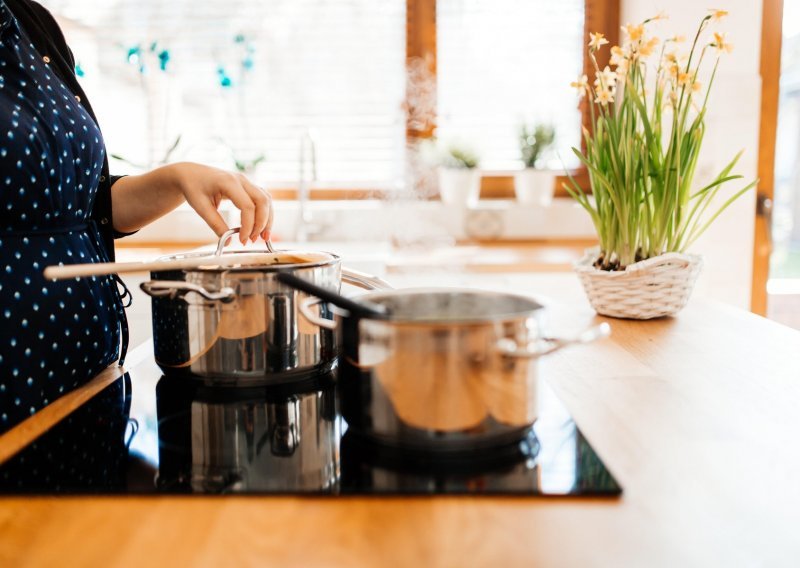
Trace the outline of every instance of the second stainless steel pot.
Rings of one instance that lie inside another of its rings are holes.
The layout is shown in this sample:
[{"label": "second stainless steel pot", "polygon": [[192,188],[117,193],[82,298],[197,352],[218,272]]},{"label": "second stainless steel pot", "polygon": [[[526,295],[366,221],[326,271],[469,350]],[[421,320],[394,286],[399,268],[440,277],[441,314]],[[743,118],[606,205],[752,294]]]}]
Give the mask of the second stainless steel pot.
[{"label": "second stainless steel pot", "polygon": [[[285,381],[295,375],[324,370],[332,365],[339,352],[335,335],[329,330],[312,325],[298,317],[298,305],[308,296],[277,281],[276,274],[281,271],[290,271],[323,287],[338,291],[343,281],[365,289],[386,288],[388,284],[372,276],[343,268],[339,256],[330,253],[281,251],[275,255],[276,263],[259,266],[216,266],[214,260],[220,256],[253,253],[225,252],[219,245],[216,256],[209,256],[209,266],[195,269],[151,272],[151,280],[140,287],[152,298],[153,335],[155,360],[166,374],[199,377],[212,384],[258,384]],[[167,257],[166,260],[208,255],[204,252]],[[227,233],[220,239],[220,246],[228,239]],[[319,315],[329,315],[323,307]]]},{"label": "second stainless steel pot", "polygon": [[468,450],[518,441],[536,419],[537,359],[566,345],[591,341],[609,333],[607,323],[590,329],[570,340],[548,338],[543,331],[544,308],[531,298],[496,292],[437,288],[370,292],[358,298],[387,309],[388,317],[355,316],[335,307],[336,318],[332,321],[308,310],[315,305],[313,300],[306,300],[300,309],[304,317],[321,328],[341,329],[344,356],[340,359],[340,381],[343,416],[349,427],[386,445],[407,449]]}]

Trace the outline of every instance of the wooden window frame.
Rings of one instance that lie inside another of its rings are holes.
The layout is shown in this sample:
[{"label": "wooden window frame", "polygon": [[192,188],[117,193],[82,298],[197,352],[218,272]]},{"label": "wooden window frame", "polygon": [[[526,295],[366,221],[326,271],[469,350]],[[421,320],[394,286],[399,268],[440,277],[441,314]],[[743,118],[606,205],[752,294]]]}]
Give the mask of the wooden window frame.
[{"label": "wooden window frame", "polygon": [[[406,62],[421,59],[426,63],[429,71],[435,78],[437,69],[436,0],[406,0]],[[584,46],[588,44],[590,32],[603,32],[611,45],[619,44],[620,18],[620,0],[585,0]],[[481,199],[508,199],[514,197],[513,176],[497,175],[487,172],[482,175]],[[311,189],[310,198],[314,200],[332,200],[382,198],[385,194],[385,190],[369,189],[319,189]],[[406,127],[406,139],[408,143],[433,136],[436,124],[429,124],[419,130],[409,122]],[[570,172],[573,177],[586,191],[590,191],[589,179],[584,165]],[[296,199],[296,190],[292,188],[270,189],[275,199]],[[580,104],[583,127],[590,127],[589,101],[585,97]],[[594,79],[595,71],[588,58],[584,57],[583,68],[591,83]],[[607,64],[610,55],[609,49],[599,51],[596,56],[601,69]],[[556,180],[556,196],[568,196],[562,185],[567,180],[566,176],[559,176]]]},{"label": "wooden window frame", "polygon": [[757,202],[754,235],[753,262],[751,288],[751,311],[762,316],[767,316],[768,304],[767,284],[769,276],[769,267],[772,250],[771,227],[771,208],[774,197],[775,169],[775,161],[779,105],[782,44],[783,0],[764,0],[762,10],[761,50],[760,55],[761,97],[758,155],[757,169],[758,173]]}]

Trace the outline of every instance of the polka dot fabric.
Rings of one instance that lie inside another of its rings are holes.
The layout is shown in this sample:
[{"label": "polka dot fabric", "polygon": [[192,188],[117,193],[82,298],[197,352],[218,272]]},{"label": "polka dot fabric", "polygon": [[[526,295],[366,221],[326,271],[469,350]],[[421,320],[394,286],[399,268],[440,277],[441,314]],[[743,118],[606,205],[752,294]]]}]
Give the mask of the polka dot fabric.
[{"label": "polka dot fabric", "polygon": [[104,145],[97,125],[33,46],[4,3],[0,0],[0,433],[92,377],[116,359],[119,351],[121,306],[114,279],[107,277],[57,282],[46,281],[41,273],[47,265],[102,261],[107,258],[96,229],[89,221],[104,159]]},{"label": "polka dot fabric", "polygon": [[125,438],[130,438],[131,426],[129,426],[131,397],[130,378],[127,374],[108,386],[14,457],[0,466],[0,493],[105,493],[124,490],[128,451]]},{"label": "polka dot fabric", "polygon": [[126,432],[129,439],[131,429],[129,422],[131,398],[130,377],[126,374],[92,398],[15,456],[0,466],[0,494],[51,493],[103,493],[124,491],[126,484],[126,471],[128,452],[126,444]]}]

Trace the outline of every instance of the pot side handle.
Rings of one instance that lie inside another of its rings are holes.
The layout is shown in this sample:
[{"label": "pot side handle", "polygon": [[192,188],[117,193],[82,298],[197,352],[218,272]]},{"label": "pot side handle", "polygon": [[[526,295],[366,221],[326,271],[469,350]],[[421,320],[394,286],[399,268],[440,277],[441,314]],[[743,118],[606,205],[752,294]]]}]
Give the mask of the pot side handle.
[{"label": "pot side handle", "polygon": [[301,316],[313,325],[330,330],[334,330],[338,327],[336,321],[323,318],[316,314],[312,310],[312,306],[324,302],[321,299],[313,297],[309,297],[299,302],[299,309]]},{"label": "pot side handle", "polygon": [[[389,283],[378,277],[370,274],[345,267],[342,267],[342,282],[367,290],[394,289]],[[312,307],[324,301],[314,297],[309,297],[299,303],[299,311],[302,317],[312,324],[324,329],[333,330],[337,329],[337,323],[333,320],[326,319],[321,317],[313,311]]]},{"label": "pot side handle", "polygon": [[547,355],[571,345],[589,343],[601,338],[607,337],[611,334],[611,329],[608,323],[602,323],[585,330],[573,338],[547,338],[522,346],[512,339],[506,338],[497,341],[496,348],[499,353],[507,357],[532,359]]},{"label": "pot side handle", "polygon": [[160,280],[153,280],[140,283],[141,290],[148,295],[154,298],[159,298],[184,299],[187,294],[193,292],[210,301],[228,303],[234,300],[236,296],[236,291],[232,288],[228,287],[224,287],[217,292],[213,292],[208,290],[202,286],[182,281]]},{"label": "pot side handle", "polygon": [[389,283],[378,277],[370,274],[345,267],[342,267],[342,282],[367,290],[390,289],[394,289]]}]

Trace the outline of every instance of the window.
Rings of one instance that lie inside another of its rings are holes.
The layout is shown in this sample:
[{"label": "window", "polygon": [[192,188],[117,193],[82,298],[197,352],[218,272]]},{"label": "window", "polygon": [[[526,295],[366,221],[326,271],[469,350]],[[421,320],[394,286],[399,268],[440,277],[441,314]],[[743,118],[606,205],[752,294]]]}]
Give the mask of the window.
[{"label": "window", "polygon": [[[775,151],[774,208],[772,231],[774,246],[771,257],[768,289],[771,294],[798,294],[800,287],[800,137],[797,130],[800,125],[800,0],[787,0],[784,4],[781,58],[780,83]],[[770,296],[770,310],[775,303],[779,306],[786,303],[786,298],[774,298]],[[789,309],[775,310],[775,315],[780,317]],[[797,327],[797,320],[788,323]]]},{"label": "window", "polygon": [[[616,0],[500,0],[491,3],[474,0],[185,0],[45,0],[59,20],[80,65],[81,79],[97,111],[110,153],[136,166],[150,167],[161,162],[188,159],[247,171],[279,196],[290,197],[299,177],[301,142],[310,133],[316,144],[317,188],[346,190],[333,194],[346,197],[365,196],[364,189],[387,191],[409,183],[407,141],[432,135],[434,124],[441,139],[458,138],[475,143],[483,158],[485,185],[502,197],[510,190],[510,179],[492,175],[517,166],[517,130],[521,121],[552,121],[558,129],[559,154],[570,165],[576,165],[568,148],[579,143],[580,114],[568,85],[581,71],[587,27],[606,30],[613,43],[618,25]],[[120,172],[135,166],[116,163],[111,168]]]},{"label": "window", "polygon": [[162,160],[179,135],[181,140],[170,157],[191,159],[229,168],[239,162],[241,168],[250,170],[263,154],[265,165],[253,173],[270,186],[296,183],[301,139],[309,131],[315,140],[319,183],[326,185],[388,187],[401,175],[405,121],[401,106],[404,97],[405,1],[252,0],[248,1],[64,0],[49,3],[58,15],[80,63],[87,89],[97,110],[110,152],[134,163],[150,166]]},{"label": "window", "polygon": [[[439,105],[438,134],[441,139],[458,139],[474,146],[486,170],[507,170],[517,168],[519,163],[518,130],[522,123],[551,123],[556,127],[558,153],[572,168],[578,165],[571,147],[580,145],[580,113],[574,91],[569,85],[582,71],[584,0],[497,0],[490,2],[475,0],[437,0],[437,39],[438,99]],[[559,167],[558,157],[551,155],[551,167]]]}]

